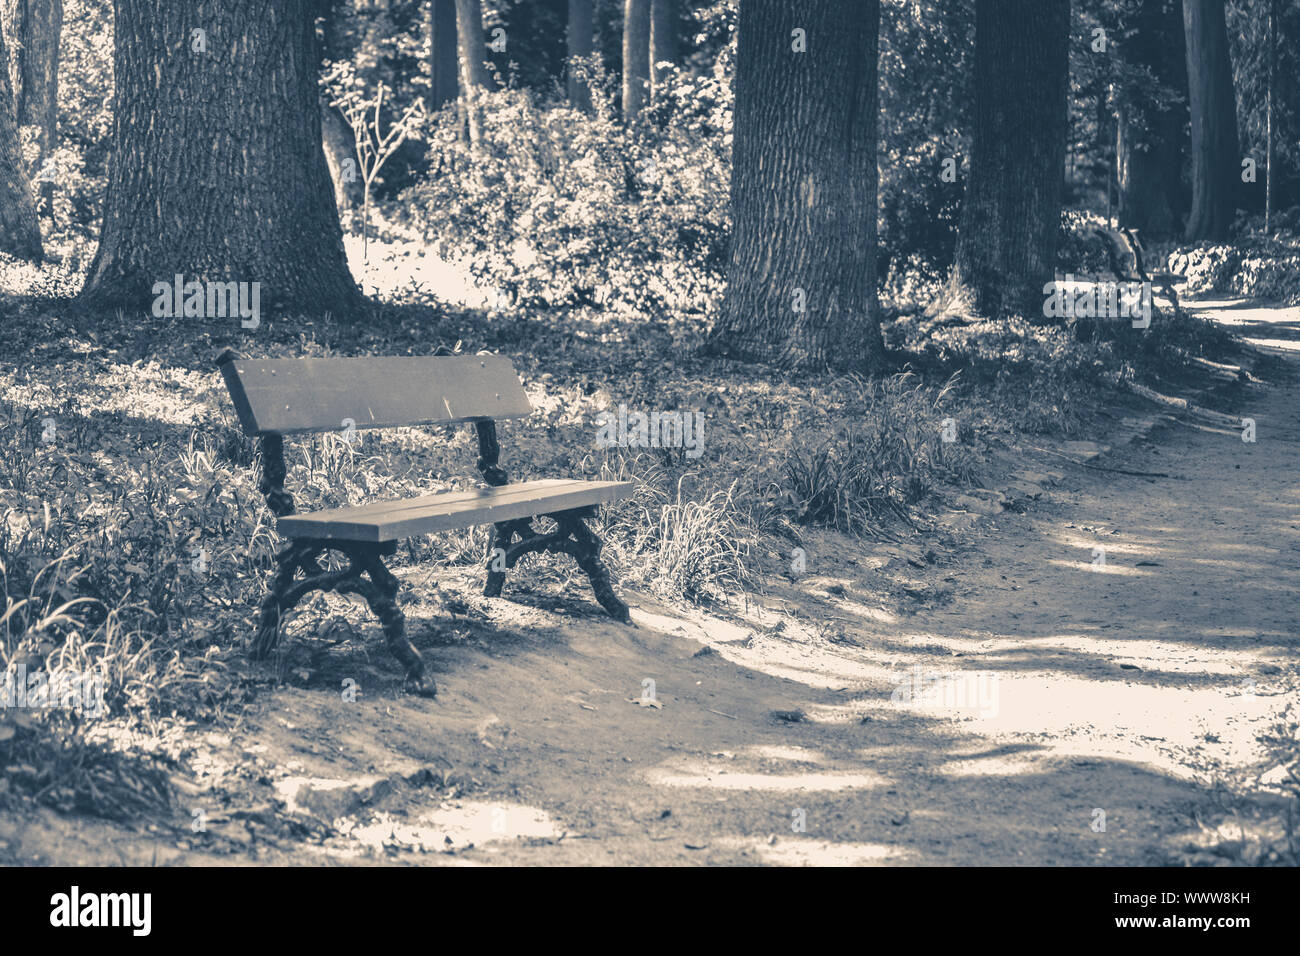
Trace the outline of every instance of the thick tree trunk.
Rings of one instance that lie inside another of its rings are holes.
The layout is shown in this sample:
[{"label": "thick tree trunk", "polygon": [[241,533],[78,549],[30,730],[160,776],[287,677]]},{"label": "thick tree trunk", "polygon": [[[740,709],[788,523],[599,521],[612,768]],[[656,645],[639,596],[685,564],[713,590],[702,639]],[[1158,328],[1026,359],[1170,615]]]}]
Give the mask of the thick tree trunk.
[{"label": "thick tree trunk", "polygon": [[1240,173],[1238,150],[1236,106],[1226,30],[1224,0],[1183,0],[1183,14],[1186,33],[1191,135],[1193,198],[1185,235],[1188,241],[1227,239],[1235,210]]},{"label": "thick tree trunk", "polygon": [[650,55],[649,51],[651,14],[651,0],[625,0],[622,52],[622,110],[625,123],[632,123],[641,113],[647,101],[650,69]]},{"label": "thick tree trunk", "polygon": [[[57,148],[58,106],[58,71],[60,40],[63,16],[62,0],[8,0],[8,14],[5,25],[9,30],[11,64],[10,68],[18,126],[37,126],[39,132],[36,168],[40,169],[49,155]],[[53,183],[46,181],[40,189],[48,209],[53,193]]]},{"label": "thick tree trunk", "polygon": [[1122,225],[1138,232],[1145,237],[1167,237],[1176,231],[1177,225],[1172,203],[1171,174],[1176,185],[1178,175],[1178,157],[1175,144],[1168,139],[1168,128],[1158,116],[1154,121],[1162,124],[1160,129],[1143,129],[1132,123],[1121,108],[1117,120],[1117,178]]},{"label": "thick tree trunk", "polygon": [[297,312],[350,312],[364,302],[349,270],[323,149],[317,83],[318,49],[310,0],[115,0],[114,127],[101,241],[81,296],[97,306],[147,307],[155,298],[153,284],[182,275],[185,282],[259,282],[262,305]]},{"label": "thick tree trunk", "polygon": [[652,12],[650,38],[651,100],[657,102],[660,96],[667,70],[660,66],[664,63],[675,63],[677,55],[677,37],[676,0],[652,0]]},{"label": "thick tree trunk", "polygon": [[976,0],[975,119],[970,177],[963,206],[948,308],[961,303],[983,316],[1042,315],[1044,285],[1053,279],[1063,196],[1064,161],[1067,119],[1069,0]]},{"label": "thick tree trunk", "polygon": [[459,91],[459,77],[457,12],[455,0],[429,0],[427,19],[430,42],[430,86],[426,105],[430,112],[438,110],[457,98]]},{"label": "thick tree trunk", "polygon": [[[567,48],[567,56],[571,62],[575,58],[585,58],[591,55],[593,48],[593,0],[569,0],[568,7]],[[577,77],[570,66],[567,82],[567,91],[570,104],[576,108],[589,113],[592,105],[589,85]]]},{"label": "thick tree trunk", "polygon": [[15,112],[4,29],[0,29],[0,251],[39,262],[43,256],[41,235],[28,179],[22,157]]},{"label": "thick tree trunk", "polygon": [[[1164,107],[1148,82],[1126,86],[1120,101],[1132,104],[1128,109],[1121,106],[1117,120],[1117,178],[1122,224],[1146,237],[1163,238],[1180,230],[1178,209],[1182,206],[1182,161],[1185,149],[1186,108],[1182,103]],[[1126,38],[1118,52],[1128,66],[1151,73],[1163,86],[1179,91],[1186,87],[1186,64],[1181,0],[1149,0],[1133,9],[1120,25]]]},{"label": "thick tree trunk", "polygon": [[[874,372],[884,365],[876,287],[877,194],[877,103],[878,0],[804,0],[796,6],[783,0],[741,0],[736,75],[734,166],[731,191],[734,227],[727,291],[721,317],[710,337],[710,351],[744,360],[768,362],[784,368],[846,368]],[[792,31],[805,30],[807,53],[792,50]]]}]

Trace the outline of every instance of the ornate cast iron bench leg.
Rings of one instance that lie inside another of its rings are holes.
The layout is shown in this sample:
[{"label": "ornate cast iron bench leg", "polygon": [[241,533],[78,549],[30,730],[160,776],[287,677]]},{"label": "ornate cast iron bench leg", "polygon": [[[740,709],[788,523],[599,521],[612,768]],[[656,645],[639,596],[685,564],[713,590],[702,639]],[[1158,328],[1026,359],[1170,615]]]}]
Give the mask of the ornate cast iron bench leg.
[{"label": "ornate cast iron bench leg", "polygon": [[292,607],[284,602],[294,584],[298,570],[305,564],[323,574],[316,560],[320,549],[310,549],[305,542],[291,542],[276,557],[276,568],[270,585],[260,607],[257,631],[254,638],[251,654],[253,659],[264,659],[274,650],[279,638],[280,623],[283,613]]},{"label": "ornate cast iron bench leg", "polygon": [[[431,697],[436,695],[436,684],[425,676],[421,655],[406,637],[404,616],[395,601],[401,582],[382,564],[381,549],[372,545],[352,545],[342,542],[295,541],[277,556],[277,569],[270,589],[262,605],[252,656],[256,659],[267,657],[278,642],[280,622],[285,612],[293,608],[305,595],[314,590],[356,594],[364,598],[382,625],[389,650],[405,668],[404,690]],[[348,566],[342,570],[324,571],[318,561],[319,555],[326,549],[337,550],[348,558]],[[299,581],[295,575],[301,568],[306,576]]]},{"label": "ornate cast iron bench leg", "polygon": [[[401,583],[382,563],[382,554],[395,552],[395,544],[378,546],[338,541],[294,540],[276,556],[276,567],[269,590],[262,603],[251,653],[255,660],[269,655],[278,642],[282,616],[312,590],[357,594],[364,598],[381,623],[389,650],[405,668],[404,690],[426,696],[436,696],[436,684],[425,676],[422,657],[406,637],[404,616],[395,601]],[[260,486],[271,510],[278,517],[293,513],[293,498],[282,488],[286,473],[281,435],[269,434],[261,437],[262,475]],[[347,568],[336,571],[324,571],[318,559],[327,550],[337,550],[348,558]],[[296,579],[300,569],[305,577],[301,580]]]},{"label": "ornate cast iron bench leg", "polygon": [[371,580],[367,583],[358,578],[356,584],[365,586],[364,590],[358,589],[380,621],[384,631],[388,649],[406,669],[404,688],[407,692],[429,697],[436,696],[436,686],[433,680],[425,676],[422,657],[406,636],[404,616],[395,601],[400,585],[400,580],[384,566],[379,552],[375,550],[362,554],[360,559]]},{"label": "ornate cast iron bench leg", "polygon": [[[613,590],[608,572],[598,557],[603,546],[598,536],[586,526],[584,519],[592,509],[580,509],[547,516],[557,521],[557,530],[549,533],[537,533],[528,521],[497,524],[493,539],[493,550],[489,556],[489,578],[484,590],[486,596],[499,596],[506,572],[490,570],[503,563],[506,570],[512,569],[525,554],[537,552],[569,554],[587,575],[597,600],[610,616],[623,623],[631,624],[628,606],[617,597]],[[521,541],[509,543],[516,533]],[[504,551],[503,561],[497,549]]]},{"label": "ornate cast iron bench leg", "polygon": [[629,608],[614,592],[608,572],[600,558],[603,543],[595,533],[589,529],[581,514],[566,518],[562,515],[556,515],[562,529],[567,529],[578,546],[578,552],[575,556],[578,565],[587,575],[596,599],[611,617],[624,623],[631,623]]},{"label": "ornate cast iron bench leg", "polygon": [[[623,623],[631,624],[629,609],[614,593],[608,573],[599,557],[603,545],[598,536],[586,526],[584,519],[594,514],[596,509],[589,507],[549,515],[558,525],[556,533],[540,534],[534,530],[530,520],[524,519],[495,524],[490,540],[484,596],[500,597],[506,571],[499,568],[512,569],[523,554],[539,551],[570,554],[587,575],[597,600],[610,616]],[[508,484],[508,475],[498,466],[500,450],[494,421],[484,420],[475,423],[479,449],[477,467],[488,486],[499,487]]]},{"label": "ornate cast iron bench leg", "polygon": [[487,579],[482,593],[489,597],[499,597],[506,577],[506,569],[511,566],[505,560],[516,538],[526,540],[536,535],[529,520],[523,519],[499,523],[493,526],[486,565],[487,569]]}]

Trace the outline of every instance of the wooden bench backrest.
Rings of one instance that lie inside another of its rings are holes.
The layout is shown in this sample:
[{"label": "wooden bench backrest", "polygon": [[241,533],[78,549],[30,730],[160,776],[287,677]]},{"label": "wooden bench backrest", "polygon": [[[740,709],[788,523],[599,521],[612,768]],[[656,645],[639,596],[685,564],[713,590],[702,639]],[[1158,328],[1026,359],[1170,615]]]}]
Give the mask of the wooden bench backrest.
[{"label": "wooden bench backrest", "polygon": [[465,356],[248,359],[223,357],[219,363],[244,432],[249,435],[310,433],[342,429],[344,420],[352,419],[357,429],[450,423],[526,416],[533,411],[511,361],[502,355]]}]

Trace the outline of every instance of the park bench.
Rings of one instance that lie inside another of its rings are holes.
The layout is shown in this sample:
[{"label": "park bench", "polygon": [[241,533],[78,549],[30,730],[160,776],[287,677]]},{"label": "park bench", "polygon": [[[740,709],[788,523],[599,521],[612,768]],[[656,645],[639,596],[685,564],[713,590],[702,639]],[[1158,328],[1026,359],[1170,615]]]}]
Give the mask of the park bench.
[{"label": "park bench", "polygon": [[[500,452],[494,420],[524,418],[532,409],[510,359],[498,355],[276,359],[244,359],[228,349],[217,359],[244,433],[259,440],[261,468],[259,487],[288,545],[276,555],[273,581],[261,606],[252,657],[265,658],[278,642],[281,617],[314,589],[362,596],[381,622],[389,649],[405,668],[405,689],[428,697],[437,693],[418,652],[405,636],[404,617],[395,600],[400,584],[381,559],[395,553],[399,540],[428,533],[492,523],[484,595],[499,596],[506,574],[526,553],[543,551],[570,555],[588,576],[597,600],[617,621],[630,622],[627,606],[616,595],[600,558],[601,540],[585,523],[601,504],[628,497],[633,486],[627,482],[540,479],[512,484],[498,463]],[[284,436],[342,430],[354,422],[356,429],[472,423],[477,433],[479,471],[487,488],[448,492],[295,515],[293,498],[285,489]],[[331,549],[348,559],[342,570],[326,570],[320,558]],[[555,520],[555,531],[538,531],[531,522],[540,515]]]}]

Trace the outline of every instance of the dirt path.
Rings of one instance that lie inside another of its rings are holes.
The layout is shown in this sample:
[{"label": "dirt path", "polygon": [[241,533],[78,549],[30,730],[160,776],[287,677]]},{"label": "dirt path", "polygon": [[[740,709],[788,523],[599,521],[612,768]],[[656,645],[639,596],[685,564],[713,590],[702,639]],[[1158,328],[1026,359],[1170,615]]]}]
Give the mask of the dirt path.
[{"label": "dirt path", "polygon": [[[774,589],[744,617],[723,620],[633,595],[635,630],[608,622],[580,590],[569,600],[516,592],[514,601],[473,599],[462,619],[432,636],[446,609],[413,605],[407,614],[440,683],[437,701],[402,698],[360,655],[289,660],[304,686],[261,695],[233,733],[207,735],[190,756],[203,773],[189,782],[188,811],[201,811],[204,832],[191,835],[161,825],[152,837],[91,823],[69,832],[52,814],[28,822],[23,858],[86,862],[342,862],[615,864],[732,863],[1069,864],[1169,862],[1213,780],[1251,778],[1268,767],[1254,740],[1296,692],[1300,570],[1299,387],[1292,381],[1252,395],[1235,413],[1256,419],[1258,441],[1247,445],[1238,433],[1178,424],[1105,460],[1107,466],[1170,476],[1147,479],[1063,465],[1064,480],[1024,512],[996,515],[967,538],[965,551],[922,562],[904,550],[888,561],[839,549],[809,549],[807,576]],[[277,800],[322,819],[344,818],[339,833],[287,822]],[[1268,313],[1271,339],[1294,344],[1300,325],[1294,311]],[[437,581],[460,596],[474,593],[474,578],[449,575]],[[336,690],[351,676],[361,688],[354,703]]]}]

